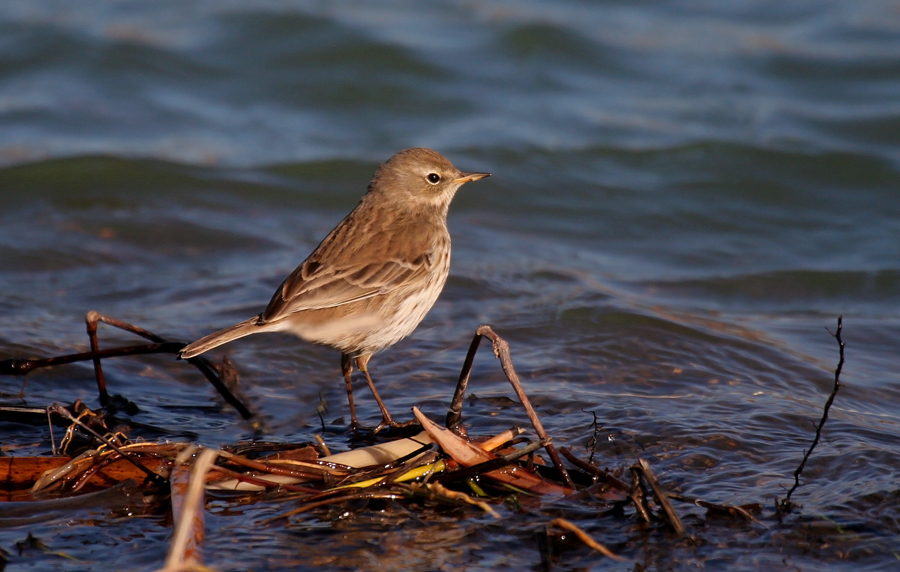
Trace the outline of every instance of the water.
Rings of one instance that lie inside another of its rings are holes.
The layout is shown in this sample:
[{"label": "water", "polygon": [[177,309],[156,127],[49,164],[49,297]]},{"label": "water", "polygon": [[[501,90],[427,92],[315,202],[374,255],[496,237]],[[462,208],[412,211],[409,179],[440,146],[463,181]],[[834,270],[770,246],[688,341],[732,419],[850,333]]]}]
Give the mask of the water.
[{"label": "water", "polygon": [[[510,342],[515,364],[550,434],[583,455],[594,411],[603,426],[598,462],[615,469],[646,457],[665,485],[714,502],[765,504],[757,524],[733,523],[679,505],[695,545],[637,528],[634,519],[597,514],[597,505],[552,506],[522,514],[506,509],[499,525],[472,513],[414,515],[392,503],[346,514],[342,506],[277,528],[260,528],[259,522],[286,509],[276,502],[236,506],[223,498],[210,504],[206,560],[220,569],[540,569],[536,538],[553,515],[569,517],[633,563],[613,564],[572,543],[553,548],[554,569],[887,570],[896,569],[900,379],[896,369],[900,334],[900,9],[894,1],[812,2],[428,2],[204,2],[184,3],[8,1],[0,10],[0,358],[55,355],[87,349],[82,317],[91,308],[173,338],[188,341],[259,312],[279,282],[356,203],[377,164],[405,146],[435,147],[462,169],[491,171],[494,177],[463,188],[452,205],[453,267],[443,296],[413,336],[374,358],[370,367],[392,412],[419,405],[436,420],[443,416],[473,330],[486,322]],[[164,514],[140,514],[130,501],[48,517],[44,523],[0,526],[0,547],[12,553],[11,569],[153,569],[162,563],[169,532]],[[347,415],[336,353],[272,334],[235,342],[226,350],[243,375],[242,395],[261,414],[272,439],[305,441],[321,428],[315,411],[321,393],[332,419]],[[108,361],[110,389],[139,403],[137,419],[212,446],[252,435],[198,374],[166,357]],[[20,378],[1,379],[5,402],[38,406],[80,398],[97,407],[91,368],[83,365],[33,373],[19,398]],[[473,432],[488,435],[526,419],[498,398],[513,395],[488,351],[477,360],[467,416]],[[843,314],[847,361],[831,418],[794,498],[803,508],[778,521],[772,509],[810,441],[832,382],[838,344],[827,334]],[[48,429],[2,422],[4,452],[45,455],[50,449]],[[29,532],[79,561],[15,549]],[[378,420],[377,408],[360,387],[357,407],[369,423]],[[103,346],[132,340],[102,328]],[[325,434],[337,449],[347,446],[345,435]]]}]

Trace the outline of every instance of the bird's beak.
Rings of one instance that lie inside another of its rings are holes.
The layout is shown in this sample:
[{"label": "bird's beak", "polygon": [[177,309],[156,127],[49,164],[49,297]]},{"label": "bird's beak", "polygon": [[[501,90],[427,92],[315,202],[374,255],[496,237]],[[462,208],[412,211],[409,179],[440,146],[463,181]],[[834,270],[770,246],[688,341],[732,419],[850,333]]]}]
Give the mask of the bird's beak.
[{"label": "bird's beak", "polygon": [[462,176],[453,180],[453,183],[462,184],[482,179],[491,176],[490,173],[478,172],[473,173],[461,173]]}]

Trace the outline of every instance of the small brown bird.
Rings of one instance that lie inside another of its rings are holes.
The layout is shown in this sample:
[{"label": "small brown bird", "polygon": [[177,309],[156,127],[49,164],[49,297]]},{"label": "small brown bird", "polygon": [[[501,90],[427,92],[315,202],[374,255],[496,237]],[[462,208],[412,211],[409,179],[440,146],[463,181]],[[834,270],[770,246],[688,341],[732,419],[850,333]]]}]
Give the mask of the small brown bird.
[{"label": "small brown bird", "polygon": [[379,167],[358,206],[333,229],[303,263],[298,266],[276,291],[265,310],[257,316],[200,339],[181,350],[180,357],[187,359],[241,337],[264,332],[290,332],[309,342],[334,348],[341,352],[341,366],[346,385],[353,427],[358,427],[351,386],[353,363],[363,373],[384,417],[376,430],[388,425],[399,426],[392,418],[376,390],[366,366],[373,354],[394,344],[412,333],[438,298],[449,273],[451,243],[446,222],[449,205],[457,190],[465,183],[488,177],[489,173],[462,173],[438,152],[424,148],[412,148],[398,152]]}]

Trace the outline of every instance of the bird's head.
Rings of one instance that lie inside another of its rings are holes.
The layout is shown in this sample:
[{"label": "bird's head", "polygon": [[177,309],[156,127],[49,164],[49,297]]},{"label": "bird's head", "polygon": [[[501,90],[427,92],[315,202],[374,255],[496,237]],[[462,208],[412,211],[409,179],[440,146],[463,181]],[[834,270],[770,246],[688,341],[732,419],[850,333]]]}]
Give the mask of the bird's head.
[{"label": "bird's head", "polygon": [[445,214],[454,195],[463,184],[490,176],[489,173],[479,172],[467,173],[459,171],[453,164],[438,152],[425,148],[410,148],[399,152],[383,163],[376,172],[369,187],[369,192],[380,194],[414,208],[431,209],[436,208]]}]

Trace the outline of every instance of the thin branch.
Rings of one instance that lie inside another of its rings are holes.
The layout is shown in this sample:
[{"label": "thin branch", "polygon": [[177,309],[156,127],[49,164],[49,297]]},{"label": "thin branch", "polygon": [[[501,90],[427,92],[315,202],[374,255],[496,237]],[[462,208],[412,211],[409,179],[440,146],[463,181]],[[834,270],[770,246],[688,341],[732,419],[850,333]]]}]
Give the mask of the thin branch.
[{"label": "thin branch", "polygon": [[82,361],[112,357],[166,353],[176,354],[186,345],[179,342],[168,342],[164,343],[148,344],[111,348],[104,350],[80,353],[40,359],[9,359],[0,361],[0,375],[25,375],[36,369],[72,363]]},{"label": "thin branch", "polygon": [[[178,354],[186,344],[179,342],[171,342],[147,330],[101,314],[95,311],[90,311],[85,316],[86,326],[92,351],[40,359],[9,359],[0,361],[0,375],[26,375],[35,369],[91,360],[93,361],[101,405],[107,405],[109,401],[105,379],[100,360],[107,358],[161,353]],[[244,419],[251,419],[254,415],[230,390],[222,380],[212,364],[203,357],[199,356],[186,360],[198,369],[214,387],[228,404],[232,405]],[[96,334],[97,325],[101,322],[132,333],[155,343],[112,348],[100,350]],[[237,374],[227,360],[224,364],[223,377],[228,373]]]},{"label": "thin branch", "polygon": [[593,477],[595,481],[602,481],[611,487],[620,491],[628,493],[630,491],[630,487],[622,481],[609,473],[609,472],[587,462],[582,460],[572,453],[566,446],[560,447],[560,453],[573,464],[587,472]]},{"label": "thin branch", "polygon": [[681,520],[674,509],[665,492],[659,484],[648,462],[644,459],[639,459],[639,468],[645,480],[652,490],[675,532],[680,536],[684,536],[686,530]]},{"label": "thin branch", "polygon": [[111,449],[123,457],[137,468],[146,474],[149,480],[156,485],[164,487],[168,485],[168,481],[164,478],[142,465],[122,451],[121,449],[75,417],[64,408],[55,404],[48,407],[48,412],[59,415],[67,419],[92,435]]},{"label": "thin branch", "polygon": [[790,512],[792,505],[790,501],[791,496],[796,489],[800,486],[800,477],[805,466],[814,449],[819,442],[824,425],[827,421],[830,408],[840,388],[840,376],[844,362],[844,351],[845,345],[841,338],[842,328],[842,316],[839,316],[837,322],[837,329],[835,333],[831,334],[837,341],[839,346],[839,361],[834,374],[834,383],[832,391],[824,407],[823,414],[817,427],[815,436],[812,444],[809,449],[805,452],[801,462],[793,474],[794,478],[794,484],[788,492],[784,500],[776,503],[776,506],[779,511]]},{"label": "thin branch", "polygon": [[643,489],[641,485],[640,468],[636,466],[632,466],[630,470],[632,478],[630,490],[628,494],[634,505],[638,515],[640,515],[641,519],[647,523],[651,523],[650,511],[647,505]]},{"label": "thin branch", "polygon": [[517,395],[541,442],[546,442],[545,448],[555,467],[568,487],[575,489],[574,483],[562,463],[558,454],[528,398],[514,369],[510,355],[509,344],[492,330],[489,325],[483,325],[478,328],[468,351],[453,399],[446,420],[446,426],[452,429],[460,423],[463,399],[470,376],[474,357],[483,336],[491,340],[495,356],[500,360],[502,368]]},{"label": "thin branch", "polygon": [[445,426],[449,429],[454,430],[460,425],[463,402],[470,377],[475,355],[479,346],[482,337],[482,333],[476,332],[471,343],[466,355],[454,395],[447,413]]}]

